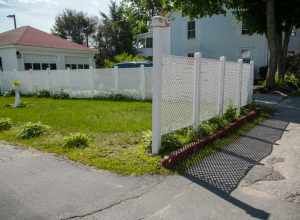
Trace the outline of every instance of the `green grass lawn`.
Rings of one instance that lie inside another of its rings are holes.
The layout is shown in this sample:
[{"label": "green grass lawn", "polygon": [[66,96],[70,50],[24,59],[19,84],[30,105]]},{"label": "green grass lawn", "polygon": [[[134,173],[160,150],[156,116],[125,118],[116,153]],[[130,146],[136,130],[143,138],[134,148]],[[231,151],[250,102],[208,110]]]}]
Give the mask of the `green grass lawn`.
[{"label": "green grass lawn", "polygon": [[[14,100],[12,97],[0,97],[0,118],[6,117],[11,118],[14,123],[14,127],[7,131],[0,132],[0,139],[15,144],[23,146],[28,146],[48,152],[64,155],[70,159],[84,163],[98,168],[110,170],[120,174],[143,174],[147,173],[160,174],[168,173],[169,172],[160,166],[160,159],[159,155],[154,157],[149,155],[146,149],[140,144],[141,140],[142,132],[151,128],[151,102],[95,100],[58,100],[47,98],[21,98],[27,107],[14,109],[10,107],[4,107],[8,104],[12,104]],[[16,135],[20,126],[28,121],[35,122],[41,122],[51,127],[50,131],[47,135],[27,140],[16,139]],[[90,146],[84,149],[71,149],[63,147],[63,137],[76,132],[87,133],[91,138]]]}]

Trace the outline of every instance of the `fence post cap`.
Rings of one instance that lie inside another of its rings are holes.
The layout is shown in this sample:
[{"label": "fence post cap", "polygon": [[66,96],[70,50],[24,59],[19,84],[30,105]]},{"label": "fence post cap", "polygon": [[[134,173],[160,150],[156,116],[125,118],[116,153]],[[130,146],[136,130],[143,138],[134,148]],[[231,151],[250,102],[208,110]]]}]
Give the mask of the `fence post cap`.
[{"label": "fence post cap", "polygon": [[167,18],[162,16],[154,16],[153,18],[152,16],[151,26],[154,27],[169,27],[170,25],[170,24]]},{"label": "fence post cap", "polygon": [[201,58],[202,57],[202,53],[200,52],[195,52],[194,55],[195,58]]},{"label": "fence post cap", "polygon": [[225,56],[221,56],[220,59],[220,61],[226,61],[226,57]]}]

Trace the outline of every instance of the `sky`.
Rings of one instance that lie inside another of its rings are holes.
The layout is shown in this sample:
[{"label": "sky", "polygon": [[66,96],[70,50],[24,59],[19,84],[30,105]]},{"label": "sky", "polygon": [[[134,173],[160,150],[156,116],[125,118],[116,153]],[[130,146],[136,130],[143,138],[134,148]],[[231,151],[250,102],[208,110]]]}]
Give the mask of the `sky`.
[{"label": "sky", "polygon": [[92,16],[99,16],[99,11],[107,12],[110,0],[0,0],[0,33],[14,28],[13,23],[13,19],[5,17],[9,14],[16,14],[17,27],[29,25],[44,31],[50,32],[55,20],[56,15],[62,12],[66,8],[68,8],[82,11]]}]

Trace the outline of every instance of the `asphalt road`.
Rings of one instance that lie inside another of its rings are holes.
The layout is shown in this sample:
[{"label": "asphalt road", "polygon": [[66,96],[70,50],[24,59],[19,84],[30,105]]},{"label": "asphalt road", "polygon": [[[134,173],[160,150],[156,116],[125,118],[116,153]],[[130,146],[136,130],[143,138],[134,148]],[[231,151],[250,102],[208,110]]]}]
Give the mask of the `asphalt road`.
[{"label": "asphalt road", "polygon": [[23,219],[21,220],[50,219],[107,219],[111,220],[166,219],[174,220],[217,219],[224,220],[259,219],[300,220],[300,98],[287,99],[276,105],[279,100],[263,96],[263,100],[277,106],[278,112],[275,116],[276,119],[290,122],[281,139],[274,146],[272,154],[263,160],[261,164],[254,167],[242,181],[236,190],[230,195],[224,195],[202,186],[182,176],[144,176],[140,177],[130,176],[120,176],[104,171],[95,170],[67,160],[33,150],[26,150],[0,142],[0,220]]}]

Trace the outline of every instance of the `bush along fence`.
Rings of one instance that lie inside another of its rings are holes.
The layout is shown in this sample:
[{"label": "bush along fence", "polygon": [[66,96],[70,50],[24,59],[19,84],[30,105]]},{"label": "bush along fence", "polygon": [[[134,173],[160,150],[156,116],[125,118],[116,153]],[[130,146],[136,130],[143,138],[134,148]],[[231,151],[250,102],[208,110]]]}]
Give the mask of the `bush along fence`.
[{"label": "bush along fence", "polygon": [[139,68],[117,68],[119,67],[105,69],[71,70],[47,70],[37,71],[33,70],[27,71],[14,71],[0,72],[0,83],[1,93],[12,91],[12,82],[16,80],[21,81],[21,86],[18,90],[23,94],[34,95],[50,94],[53,96],[60,96],[64,94],[71,98],[108,98],[121,96],[126,98],[143,100],[151,98],[151,83],[152,67],[146,67],[142,66]]},{"label": "bush along fence", "polygon": [[152,154],[158,154],[162,149],[162,137],[170,133],[190,127],[197,133],[201,123],[217,116],[222,118],[224,113],[231,109],[236,109],[238,116],[241,108],[252,102],[254,74],[254,64],[252,60],[250,64],[244,63],[241,58],[236,62],[226,61],[226,57],[220,57],[220,59],[212,59],[202,58],[201,53],[195,53],[194,58],[186,57],[182,57],[170,55],[170,28],[166,19],[159,16],[153,18],[152,22],[154,43],[153,44],[154,61],[153,80],[152,131]]}]

